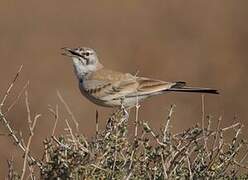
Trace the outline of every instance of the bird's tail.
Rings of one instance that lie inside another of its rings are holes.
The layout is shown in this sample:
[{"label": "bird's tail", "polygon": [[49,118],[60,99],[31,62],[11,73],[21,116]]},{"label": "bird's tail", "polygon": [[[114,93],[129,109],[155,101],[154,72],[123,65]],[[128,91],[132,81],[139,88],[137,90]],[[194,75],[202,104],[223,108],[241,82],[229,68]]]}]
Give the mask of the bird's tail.
[{"label": "bird's tail", "polygon": [[182,92],[186,92],[201,93],[217,94],[219,94],[218,90],[213,89],[209,88],[194,87],[190,87],[186,86],[186,83],[184,82],[179,81],[181,82],[176,82],[174,86],[173,86],[169,89],[167,90],[169,91]]}]

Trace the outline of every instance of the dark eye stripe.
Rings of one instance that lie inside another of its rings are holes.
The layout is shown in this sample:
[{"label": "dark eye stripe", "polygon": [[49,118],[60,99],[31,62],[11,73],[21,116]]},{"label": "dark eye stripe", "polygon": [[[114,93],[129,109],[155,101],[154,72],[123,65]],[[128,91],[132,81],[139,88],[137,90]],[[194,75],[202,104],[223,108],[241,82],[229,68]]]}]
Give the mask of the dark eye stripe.
[{"label": "dark eye stripe", "polygon": [[82,57],[83,59],[83,56],[78,53],[74,51],[70,51],[71,54]]}]

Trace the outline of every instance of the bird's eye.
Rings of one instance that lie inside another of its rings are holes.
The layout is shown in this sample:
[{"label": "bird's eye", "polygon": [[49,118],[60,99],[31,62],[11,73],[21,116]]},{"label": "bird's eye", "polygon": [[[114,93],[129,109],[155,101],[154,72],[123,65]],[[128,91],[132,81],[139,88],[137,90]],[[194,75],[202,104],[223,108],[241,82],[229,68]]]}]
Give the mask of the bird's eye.
[{"label": "bird's eye", "polygon": [[90,54],[91,53],[88,52],[84,53],[86,56],[89,56]]}]

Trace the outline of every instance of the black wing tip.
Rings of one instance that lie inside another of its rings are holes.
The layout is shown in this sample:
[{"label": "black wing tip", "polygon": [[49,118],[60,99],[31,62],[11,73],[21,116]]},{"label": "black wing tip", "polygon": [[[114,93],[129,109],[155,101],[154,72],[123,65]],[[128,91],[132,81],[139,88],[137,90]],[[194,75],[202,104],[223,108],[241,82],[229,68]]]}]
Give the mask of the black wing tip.
[{"label": "black wing tip", "polygon": [[187,89],[190,91],[188,92],[196,92],[206,94],[204,93],[209,94],[214,94],[219,95],[220,94],[218,90],[214,89],[189,89],[191,88]]},{"label": "black wing tip", "polygon": [[212,94],[220,94],[220,92],[218,90],[209,88],[202,88],[192,87],[188,87],[186,86],[186,82],[184,81],[176,81],[174,85],[168,90],[173,91],[189,92],[201,93],[205,94],[203,93]]},{"label": "black wing tip", "polygon": [[218,90],[214,90],[214,94],[218,94],[219,96],[220,92]]},{"label": "black wing tip", "polygon": [[218,90],[212,89],[208,89],[210,90],[206,90],[206,93],[214,94],[218,94],[219,96],[220,92]]},{"label": "black wing tip", "polygon": [[195,93],[210,94],[220,94],[218,90],[212,89],[198,88],[184,87],[180,88],[176,87],[177,88],[172,88],[167,91],[183,92],[190,92]]},{"label": "black wing tip", "polygon": [[[214,89],[203,89],[198,91],[199,93],[203,93],[204,95],[204,93],[208,94],[212,94],[219,95],[220,94],[218,90]],[[198,90],[194,91],[197,92],[197,91]],[[192,92],[194,92],[193,90]]]}]

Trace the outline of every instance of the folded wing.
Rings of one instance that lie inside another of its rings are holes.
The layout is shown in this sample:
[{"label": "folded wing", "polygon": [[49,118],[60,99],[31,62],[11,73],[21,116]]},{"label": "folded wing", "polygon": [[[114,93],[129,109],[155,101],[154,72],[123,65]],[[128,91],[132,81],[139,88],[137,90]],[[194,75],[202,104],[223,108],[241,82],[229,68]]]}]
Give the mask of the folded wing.
[{"label": "folded wing", "polygon": [[190,87],[186,86],[186,83],[181,81],[177,82],[167,82],[159,80],[141,77],[137,77],[130,74],[121,74],[118,72],[111,71],[111,72],[107,72],[108,75],[111,73],[111,76],[107,76],[105,72],[99,72],[104,74],[98,74],[94,75],[91,79],[86,80],[84,87],[86,91],[96,98],[106,101],[114,99],[125,98],[139,96],[149,96],[161,94],[165,92],[175,91],[176,92],[184,92],[205,93],[218,94],[217,90],[212,89],[208,88]]}]

